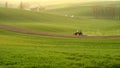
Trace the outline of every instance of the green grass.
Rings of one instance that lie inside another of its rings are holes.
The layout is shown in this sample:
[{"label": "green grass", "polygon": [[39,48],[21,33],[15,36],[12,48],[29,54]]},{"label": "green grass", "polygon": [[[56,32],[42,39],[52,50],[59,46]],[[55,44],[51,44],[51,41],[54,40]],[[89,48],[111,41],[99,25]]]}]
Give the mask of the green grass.
[{"label": "green grass", "polygon": [[35,36],[31,35],[23,34],[16,33],[3,30],[0,30],[0,68],[80,68],[119,68],[120,66],[120,48],[119,43],[120,45],[120,39],[90,39],[80,38],[82,39],[68,38],[51,37],[43,36]]},{"label": "green grass", "polygon": [[56,9],[48,10],[45,12],[47,13],[59,15],[65,16],[66,14],[69,18],[71,15],[75,15],[74,16],[79,18],[80,17],[81,18],[86,17],[90,16],[89,17],[93,16],[93,12],[92,8],[94,7],[88,6],[77,6],[79,5],[75,6],[77,5],[74,6],[70,7],[72,6],[68,7],[60,8]]},{"label": "green grass", "polygon": [[51,9],[46,10],[48,11],[44,11],[44,12],[53,14],[65,16],[66,14],[69,18],[72,14],[73,15],[78,18],[82,18],[86,17],[87,18],[91,18],[92,17],[93,19],[94,15],[93,10],[94,7],[92,6],[99,6],[97,7],[102,6],[112,6],[110,5],[120,7],[120,1],[104,1],[98,2],[100,1],[96,2],[91,2],[83,3],[79,3],[68,5],[64,7],[61,7],[61,9],[58,5],[59,8]]},{"label": "green grass", "polygon": [[[10,9],[4,8],[0,8],[0,22],[1,24],[5,24],[19,27],[33,30],[47,32],[57,33],[66,34],[70,34],[72,35],[77,29],[82,30],[85,35],[95,35],[99,36],[108,35],[120,35],[120,24],[118,20],[113,20],[97,19],[80,19],[70,18],[62,16],[55,15],[43,13],[41,11],[40,13],[36,12],[22,10]],[[9,14],[8,12],[9,10]]]},{"label": "green grass", "polygon": [[[12,32],[0,29],[0,68],[120,68],[120,43],[120,39],[118,38],[103,38],[99,39],[99,38],[94,39],[90,38],[89,39],[85,38],[69,38],[57,37],[41,36],[37,36]],[[78,29],[82,30],[84,34],[89,35],[120,35],[120,25],[119,21],[114,20],[96,19],[82,19],[70,18],[62,16],[55,15],[42,12],[35,12],[22,10],[5,8],[0,8],[0,24],[4,24],[18,27],[23,28],[39,31],[49,32],[67,34],[71,34]]]}]

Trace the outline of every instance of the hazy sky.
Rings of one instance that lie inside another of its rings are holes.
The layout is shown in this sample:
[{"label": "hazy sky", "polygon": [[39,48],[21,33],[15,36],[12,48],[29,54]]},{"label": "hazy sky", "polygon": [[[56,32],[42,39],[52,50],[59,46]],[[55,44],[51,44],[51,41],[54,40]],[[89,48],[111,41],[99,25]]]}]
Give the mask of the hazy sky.
[{"label": "hazy sky", "polygon": [[120,1],[120,0],[0,0],[0,2],[3,2],[8,1],[10,3],[17,3],[15,4],[22,2],[20,1],[24,2],[33,3],[38,3],[39,4],[40,3],[42,5],[47,5],[58,4],[71,3],[82,2],[80,3],[84,2],[95,1]]},{"label": "hazy sky", "polygon": [[[21,1],[30,2],[81,2],[94,1],[117,1],[115,0],[0,0],[0,1],[4,1],[17,2]],[[120,0],[116,0],[119,1],[120,1]]]}]

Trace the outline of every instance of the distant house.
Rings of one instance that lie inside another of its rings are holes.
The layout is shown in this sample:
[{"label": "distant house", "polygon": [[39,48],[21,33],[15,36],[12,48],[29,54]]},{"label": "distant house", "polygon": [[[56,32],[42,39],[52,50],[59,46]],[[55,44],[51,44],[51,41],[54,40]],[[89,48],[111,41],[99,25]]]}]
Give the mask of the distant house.
[{"label": "distant house", "polygon": [[40,7],[32,7],[34,8],[30,8],[30,10],[35,11],[40,11],[39,8]]},{"label": "distant house", "polygon": [[40,10],[44,10],[45,8],[46,7],[42,7],[38,5],[39,6],[30,6],[27,10],[35,11],[39,12]]}]

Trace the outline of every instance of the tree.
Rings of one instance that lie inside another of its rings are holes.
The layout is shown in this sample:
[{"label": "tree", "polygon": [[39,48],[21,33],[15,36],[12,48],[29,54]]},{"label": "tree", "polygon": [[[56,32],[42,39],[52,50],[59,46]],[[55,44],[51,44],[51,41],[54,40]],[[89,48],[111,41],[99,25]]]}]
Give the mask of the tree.
[{"label": "tree", "polygon": [[20,3],[20,9],[24,9],[24,6],[22,0]]},{"label": "tree", "polygon": [[8,2],[5,2],[5,7],[8,8]]},{"label": "tree", "polygon": [[116,6],[111,5],[113,6],[109,5],[111,6],[94,6],[93,9],[93,14],[95,15],[92,15],[96,18],[102,18],[115,19],[116,17],[120,18],[120,7],[118,8],[116,8]]}]

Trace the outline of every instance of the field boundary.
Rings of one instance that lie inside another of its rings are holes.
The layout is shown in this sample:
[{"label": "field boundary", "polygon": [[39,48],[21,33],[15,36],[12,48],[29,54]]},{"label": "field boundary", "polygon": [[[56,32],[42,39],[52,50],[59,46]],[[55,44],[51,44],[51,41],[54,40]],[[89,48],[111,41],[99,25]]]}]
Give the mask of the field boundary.
[{"label": "field boundary", "polygon": [[74,38],[120,38],[120,36],[83,36],[85,35],[81,36],[75,36],[72,34],[70,35],[66,34],[62,34],[50,33],[37,31],[28,29],[26,29],[18,27],[8,25],[0,24],[0,29],[2,29],[14,32],[26,34],[37,35],[43,36],[47,36],[60,37]]}]

